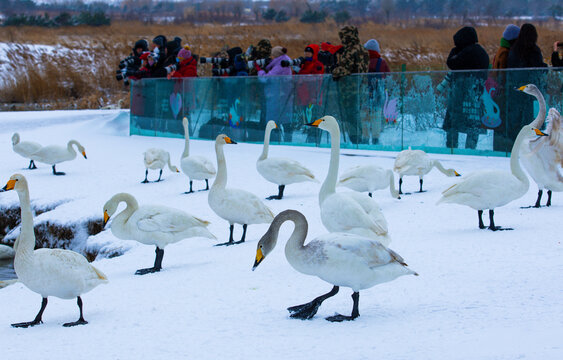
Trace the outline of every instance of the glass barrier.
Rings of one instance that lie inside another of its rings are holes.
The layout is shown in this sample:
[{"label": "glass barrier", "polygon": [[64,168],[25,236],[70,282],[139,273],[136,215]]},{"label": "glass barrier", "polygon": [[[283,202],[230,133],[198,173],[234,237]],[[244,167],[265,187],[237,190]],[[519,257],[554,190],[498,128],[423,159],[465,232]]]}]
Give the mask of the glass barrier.
[{"label": "glass barrier", "polygon": [[325,115],[333,115],[341,123],[341,147],[349,148],[398,151],[410,147],[436,153],[508,156],[520,127],[529,123],[537,116],[540,106],[535,97],[515,89],[533,82],[542,93],[548,108],[554,107],[561,111],[563,100],[563,68],[553,68],[475,71],[454,71],[404,72],[380,74],[356,74],[334,81],[330,75],[303,75],[268,77],[225,77],[169,79],[145,79],[131,83],[131,135],[171,137],[183,137],[182,117],[189,117],[191,138],[214,139],[218,133],[225,133],[238,142],[262,142],[265,125],[268,120],[275,120],[280,130],[272,133],[271,143],[311,146],[329,146],[328,133],[303,125]]}]

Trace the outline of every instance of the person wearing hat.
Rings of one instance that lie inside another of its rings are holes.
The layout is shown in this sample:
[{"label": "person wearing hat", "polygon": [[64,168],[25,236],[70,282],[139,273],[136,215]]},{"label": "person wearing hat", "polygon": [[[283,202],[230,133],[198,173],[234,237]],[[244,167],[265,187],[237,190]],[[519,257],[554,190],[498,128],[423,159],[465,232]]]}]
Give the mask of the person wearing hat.
[{"label": "person wearing hat", "polygon": [[197,77],[197,63],[196,59],[192,55],[189,45],[185,45],[178,53],[176,58],[177,62],[177,69],[170,74],[169,73],[169,77],[174,78]]},{"label": "person wearing hat", "polygon": [[139,57],[142,62],[142,64],[140,68],[136,70],[127,70],[127,76],[132,80],[139,80],[145,78],[151,77],[151,73],[150,70],[152,65],[154,65],[154,60],[151,55],[153,54],[148,51],[144,51]]},{"label": "person wearing hat", "polygon": [[563,67],[563,41],[556,41],[554,44],[554,50],[551,57],[551,63],[553,67]]},{"label": "person wearing hat", "polygon": [[519,27],[513,24],[509,24],[505,29],[503,33],[502,37],[500,41],[500,46],[493,60],[493,69],[503,69],[507,68],[508,57],[511,47],[517,39],[520,31]]}]

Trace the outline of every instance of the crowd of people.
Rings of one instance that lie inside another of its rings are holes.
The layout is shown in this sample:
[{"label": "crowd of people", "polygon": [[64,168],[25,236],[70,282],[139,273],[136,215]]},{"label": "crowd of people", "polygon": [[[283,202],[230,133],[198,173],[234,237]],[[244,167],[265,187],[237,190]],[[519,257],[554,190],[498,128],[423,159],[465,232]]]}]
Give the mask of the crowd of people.
[{"label": "crowd of people", "polygon": [[[294,75],[331,74],[333,79],[338,81],[339,105],[343,118],[351,120],[349,126],[343,124],[351,142],[355,143],[364,142],[370,136],[377,138],[381,126],[363,126],[370,121],[362,121],[362,110],[357,104],[359,95],[356,81],[346,79],[347,75],[358,73],[390,73],[389,65],[381,56],[380,45],[376,39],[370,39],[362,46],[356,26],[346,25],[339,30],[340,45],[328,43],[310,44],[303,49],[303,56],[291,60],[285,47],[272,45],[268,39],[263,39],[245,51],[240,47],[226,47],[209,57],[200,57],[192,53],[189,45],[182,45],[182,40],[177,37],[168,41],[164,35],[158,35],[149,43],[145,40],[137,41],[130,56],[122,61],[117,76],[119,80],[151,78],[173,78],[196,77],[198,64],[211,64],[213,76],[229,77],[236,76],[269,76]],[[478,72],[451,72],[437,88],[449,98],[443,128],[447,134],[446,146],[458,148],[459,133],[466,133],[465,148],[475,148],[479,135],[484,130],[480,120],[483,115],[482,105],[480,100],[487,82],[493,77],[496,102],[512,101],[511,106],[501,108],[500,118],[506,119],[495,128],[494,149],[502,151],[509,151],[516,134],[521,127],[518,119],[527,119],[533,110],[528,99],[520,99],[521,94],[507,94],[504,90],[506,75],[501,72],[490,75],[487,69],[530,68],[547,67],[540,49],[537,45],[538,34],[534,25],[526,23],[520,27],[511,24],[507,26],[501,37],[498,51],[491,62],[488,54],[479,43],[476,29],[467,25],[453,35],[454,46],[447,59],[447,65],[450,70],[485,70]],[[552,66],[557,67],[563,66],[563,42],[555,42],[551,60]],[[301,87],[296,95],[298,103],[312,93]],[[512,80],[523,84],[531,82],[522,71],[520,78]],[[373,90],[379,85],[369,81],[370,96],[378,92]],[[271,103],[268,107],[270,113],[279,110],[279,104]],[[282,88],[275,88],[276,92],[283,92]]]}]

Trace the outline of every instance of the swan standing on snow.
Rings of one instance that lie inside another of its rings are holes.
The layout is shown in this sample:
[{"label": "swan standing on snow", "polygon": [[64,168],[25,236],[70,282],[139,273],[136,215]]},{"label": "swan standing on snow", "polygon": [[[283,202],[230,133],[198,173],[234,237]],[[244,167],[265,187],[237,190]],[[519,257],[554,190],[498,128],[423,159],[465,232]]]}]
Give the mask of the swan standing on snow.
[{"label": "swan standing on snow", "polygon": [[456,176],[462,176],[453,169],[445,169],[438,160],[431,160],[428,154],[421,150],[413,150],[410,149],[401,151],[396,157],[393,170],[399,174],[399,194],[403,194],[402,190],[403,176],[408,175],[415,175],[419,177],[420,188],[419,192],[423,192],[423,176],[427,174],[435,167],[441,172],[447,176],[451,177]]},{"label": "swan standing on snow", "polygon": [[159,176],[157,182],[161,181],[161,177],[163,170],[163,168],[167,165],[172,172],[180,172],[176,166],[171,165],[170,158],[170,154],[166,151],[162,149],[156,148],[149,148],[144,154],[144,162],[146,169],[145,178],[141,183],[148,183],[148,173],[149,169],[153,170],[160,169]]},{"label": "swan standing on snow", "polygon": [[468,206],[478,211],[479,223],[479,228],[485,229],[482,218],[483,210],[489,209],[489,214],[490,222],[489,229],[494,231],[499,230],[513,230],[509,228],[504,229],[495,225],[494,220],[494,209],[498,207],[503,206],[525,195],[529,187],[529,181],[522,169],[519,162],[519,156],[522,144],[526,140],[538,136],[546,136],[545,134],[530,125],[525,125],[518,134],[513,146],[510,161],[511,172],[500,170],[483,170],[471,173],[459,182],[442,192],[442,198],[436,203],[455,203]]},{"label": "swan standing on snow", "polygon": [[65,172],[56,172],[56,164],[67,161],[74,160],[77,155],[76,151],[74,149],[74,145],[86,160],[87,158],[85,149],[78,141],[74,140],[70,140],[66,147],[55,145],[51,145],[42,147],[29,156],[33,160],[50,165],[52,166],[52,170],[54,175],[65,175]]},{"label": "swan standing on snow", "polygon": [[375,165],[364,165],[362,166],[356,166],[349,169],[340,176],[338,185],[346,187],[359,192],[368,192],[369,197],[372,197],[372,193],[377,190],[389,187],[391,196],[400,200],[399,194],[394,185],[394,175],[391,170],[387,170]]},{"label": "swan standing on snow", "polygon": [[200,219],[180,210],[168,207],[151,205],[139,206],[137,200],[131,195],[127,193],[118,193],[104,204],[104,227],[119,205],[123,201],[128,206],[113,219],[111,226],[112,233],[118,238],[126,240],[135,240],[143,244],[156,246],[154,267],[137,270],[135,275],[144,275],[150,273],[159,272],[162,268],[162,262],[165,246],[187,238],[199,236],[216,239],[207,229],[209,222]]},{"label": "swan standing on snow", "polygon": [[21,229],[15,245],[16,252],[14,263],[14,269],[18,277],[18,281],[22,283],[32,291],[41,295],[43,299],[40,311],[33,321],[13,324],[11,326],[24,328],[42,323],[42,315],[47,305],[48,296],[54,296],[64,299],[77,298],[77,302],[80,312],[80,317],[76,322],[64,323],[65,327],[88,324],[84,321],[81,295],[91,290],[100,284],[107,282],[107,278],[100,270],[89,264],[85,257],[75,252],[68,250],[43,248],[35,250],[35,235],[27,181],[23,175],[15,174],[9,180],[3,191],[15,190],[18,194],[21,208]]},{"label": "swan standing on snow", "polygon": [[276,216],[265,235],[259,240],[253,271],[276,246],[281,225],[287,221],[292,221],[295,227],[285,247],[285,255],[287,260],[294,269],[304,274],[318,277],[334,286],[330,292],[320,296],[308,303],[288,308],[292,318],[309,319],[313,317],[324,300],[337,294],[340,286],[348,287],[352,289],[353,308],[351,316],[337,315],[326,318],[326,320],[334,322],[353,320],[359,316],[359,291],[370,288],[378,284],[391,281],[403,275],[419,275],[409,269],[400,255],[371,239],[348,233],[331,233],[320,236],[304,245],[308,230],[308,224],[304,215],[294,210],[286,210]]},{"label": "swan standing on snow", "polygon": [[319,192],[319,201],[322,224],[331,232],[340,232],[351,233],[375,239],[387,247],[391,241],[388,232],[387,222],[377,203],[371,198],[357,192],[335,193],[338,173],[340,150],[340,131],[339,124],[333,116],[325,116],[307,125],[321,129],[329,132],[331,139],[331,158],[328,172]]},{"label": "swan standing on snow", "polygon": [[189,177],[190,190],[185,193],[192,193],[193,180],[205,180],[206,184],[205,190],[209,190],[208,180],[212,178],[216,175],[216,170],[212,162],[203,156],[190,156],[189,151],[189,125],[188,120],[185,116],[183,119],[183,124],[185,135],[185,147],[181,159],[181,163],[180,163],[182,171]]},{"label": "swan standing on snow", "polygon": [[[255,195],[244,190],[226,187],[227,181],[227,171],[225,158],[223,148],[224,144],[235,144],[237,143],[224,134],[221,134],[216,137],[215,147],[217,159],[217,165],[218,171],[214,182],[209,192],[208,201],[210,208],[220,217],[228,221],[230,225],[230,236],[228,242],[216,245],[231,245],[241,243],[245,241],[246,232],[248,224],[270,223],[273,219],[274,215],[270,209]],[[240,241],[234,242],[233,237],[234,223],[243,225],[243,233]]]},{"label": "swan standing on snow", "polygon": [[288,158],[272,157],[268,158],[268,154],[271,130],[277,127],[276,123],[270,119],[266,126],[264,138],[264,145],[262,154],[258,159],[256,165],[258,172],[268,181],[278,185],[278,195],[274,195],[267,197],[268,201],[274,199],[279,200],[283,198],[285,186],[290,184],[307,181],[316,181],[312,172],[298,162]]},{"label": "swan standing on snow", "polygon": [[29,169],[37,169],[33,159],[32,160],[30,155],[37,151],[42,147],[39,143],[35,142],[27,141],[20,141],[20,136],[17,132],[12,135],[12,143],[13,151],[25,158],[31,159],[28,168]]},{"label": "swan standing on snow", "polygon": [[[559,113],[555,108],[550,108],[548,116],[548,120],[546,128],[547,137],[539,137],[527,142],[522,146],[520,155],[523,166],[538,185],[538,195],[536,203],[533,207],[539,208],[543,193],[543,189],[547,189],[548,197],[546,206],[551,206],[552,191],[560,192],[563,191],[563,176],[561,173],[561,167],[563,167],[563,130],[561,127],[561,117]],[[546,104],[543,95],[534,84],[529,84],[516,89],[537,98],[539,105],[539,112],[537,116],[530,125],[539,129],[543,126],[546,112]]]}]

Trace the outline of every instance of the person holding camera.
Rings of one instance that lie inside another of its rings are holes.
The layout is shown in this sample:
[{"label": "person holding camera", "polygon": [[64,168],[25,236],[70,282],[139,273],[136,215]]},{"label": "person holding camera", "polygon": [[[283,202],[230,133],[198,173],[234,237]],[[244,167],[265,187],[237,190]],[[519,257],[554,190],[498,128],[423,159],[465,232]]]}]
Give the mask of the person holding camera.
[{"label": "person holding camera", "polygon": [[[261,39],[258,43],[256,47],[252,47],[251,53],[249,55],[248,60],[253,61],[263,59],[270,59],[271,55],[272,47],[270,41],[266,39]],[[258,76],[258,70],[254,67],[249,67],[249,76]]]},{"label": "person holding camera", "polygon": [[563,67],[563,41],[556,41],[554,44],[554,50],[551,57],[551,63],[553,67]]},{"label": "person holding camera", "polygon": [[295,74],[304,75],[311,75],[324,74],[324,65],[318,59],[318,54],[320,49],[319,45],[315,44],[309,44],[304,50],[304,56],[297,59],[293,62],[299,61],[299,65]]},{"label": "person holding camera", "polygon": [[349,75],[357,73],[367,73],[369,69],[369,53],[360,42],[358,30],[355,26],[348,25],[341,28],[338,35],[342,43],[342,48],[338,50],[337,57],[337,61],[332,71],[333,80],[338,81],[337,88],[339,104],[340,116],[342,123],[343,133],[347,133],[350,140],[353,144],[359,144],[362,140],[361,136],[359,95],[361,78],[357,77],[349,77]]},{"label": "person holding camera", "polygon": [[192,55],[189,45],[185,45],[178,53],[176,57],[176,65],[172,71],[168,75],[169,78],[178,78],[193,77],[197,77],[197,63],[196,59]]},{"label": "person holding camera", "polygon": [[457,31],[453,37],[455,47],[451,50],[447,60],[447,67],[452,70],[484,70],[477,72],[452,72],[447,75],[445,80],[450,82],[450,89],[445,119],[442,128],[447,132],[446,147],[457,148],[459,133],[466,133],[465,148],[472,149],[476,148],[478,137],[481,127],[482,105],[482,95],[488,75],[489,57],[485,50],[478,42],[478,37],[475,28],[467,26]]},{"label": "person holding camera", "polygon": [[148,51],[148,43],[145,39],[140,39],[135,43],[131,53],[128,57],[120,61],[119,66],[119,70],[116,71],[116,80],[120,81],[123,80],[126,87],[129,83],[129,78],[128,74],[137,71],[141,66],[141,61],[140,57],[144,52]]}]

